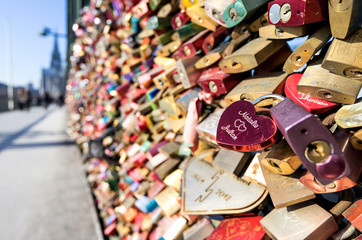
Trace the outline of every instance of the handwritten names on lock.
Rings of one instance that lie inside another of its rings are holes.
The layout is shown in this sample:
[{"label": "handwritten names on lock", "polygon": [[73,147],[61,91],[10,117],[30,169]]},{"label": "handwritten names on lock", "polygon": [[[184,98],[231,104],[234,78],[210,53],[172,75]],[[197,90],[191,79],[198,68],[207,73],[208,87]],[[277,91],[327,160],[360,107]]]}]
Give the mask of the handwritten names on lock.
[{"label": "handwritten names on lock", "polygon": [[214,214],[240,213],[248,211],[249,207],[254,205],[263,197],[266,192],[266,187],[250,182],[242,178],[238,178],[233,175],[218,169],[214,167],[209,163],[202,160],[207,154],[203,153],[191,160],[191,161],[185,170],[183,178],[182,201],[182,211],[187,214],[197,214],[201,213]]}]

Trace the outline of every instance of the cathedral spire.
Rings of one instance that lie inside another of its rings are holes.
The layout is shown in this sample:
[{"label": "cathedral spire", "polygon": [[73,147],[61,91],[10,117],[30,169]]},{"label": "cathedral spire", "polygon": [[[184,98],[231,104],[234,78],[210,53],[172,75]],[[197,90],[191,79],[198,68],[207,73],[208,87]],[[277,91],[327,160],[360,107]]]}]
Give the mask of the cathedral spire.
[{"label": "cathedral spire", "polygon": [[61,60],[60,53],[58,47],[58,35],[56,34],[54,34],[54,45],[52,54],[51,65],[51,69],[53,69],[57,71],[57,72],[61,71]]}]

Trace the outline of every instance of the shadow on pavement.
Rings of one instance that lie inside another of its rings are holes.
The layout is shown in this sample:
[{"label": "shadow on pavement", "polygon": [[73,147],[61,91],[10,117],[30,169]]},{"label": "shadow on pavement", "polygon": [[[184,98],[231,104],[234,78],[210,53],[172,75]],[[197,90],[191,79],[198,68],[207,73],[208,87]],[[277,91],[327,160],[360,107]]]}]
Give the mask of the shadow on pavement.
[{"label": "shadow on pavement", "polygon": [[[34,126],[41,122],[43,120],[49,115],[47,114],[51,114],[55,109],[48,111],[39,118],[22,129],[10,135],[4,139],[2,140],[4,141],[0,142],[0,152],[4,150],[13,146],[13,142],[24,134],[30,129]],[[25,144],[20,144],[23,145],[27,145]]]},{"label": "shadow on pavement", "polygon": [[73,145],[76,143],[73,141],[59,141],[57,142],[45,142],[33,143],[19,144],[8,146],[7,149],[11,149],[26,148],[42,147],[59,146]]}]

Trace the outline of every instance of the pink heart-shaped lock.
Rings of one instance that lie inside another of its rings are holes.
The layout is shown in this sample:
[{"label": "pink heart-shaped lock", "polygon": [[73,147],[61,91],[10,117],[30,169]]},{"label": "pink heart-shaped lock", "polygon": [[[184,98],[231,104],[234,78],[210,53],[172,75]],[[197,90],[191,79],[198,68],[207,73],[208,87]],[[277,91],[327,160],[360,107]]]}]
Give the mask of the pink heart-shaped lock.
[{"label": "pink heart-shaped lock", "polygon": [[224,111],[220,118],[217,129],[216,140],[219,146],[229,149],[245,152],[255,151],[265,149],[274,143],[278,137],[276,124],[268,117],[260,115],[255,115],[255,109],[252,103],[242,100],[233,103]]}]

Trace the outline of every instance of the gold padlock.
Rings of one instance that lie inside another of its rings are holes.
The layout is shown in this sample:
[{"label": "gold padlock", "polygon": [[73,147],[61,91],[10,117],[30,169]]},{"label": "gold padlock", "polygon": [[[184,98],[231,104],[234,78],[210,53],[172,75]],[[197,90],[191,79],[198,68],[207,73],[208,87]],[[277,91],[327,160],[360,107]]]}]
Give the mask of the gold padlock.
[{"label": "gold padlock", "polygon": [[306,25],[291,27],[279,26],[270,24],[266,26],[259,28],[259,35],[266,38],[271,39],[290,39],[303,36],[310,34],[311,30],[311,26],[310,25]]},{"label": "gold padlock", "polygon": [[[225,100],[228,105],[232,104],[234,102],[241,100],[245,100],[251,102],[260,97],[265,95],[272,94],[277,94],[282,92],[284,84],[288,75],[285,73],[276,72],[278,73],[271,73],[264,75],[253,77],[247,79],[242,81],[235,87],[225,96]],[[270,100],[269,102],[266,104],[270,104]]]},{"label": "gold padlock", "polygon": [[281,40],[269,40],[265,38],[257,38],[252,40],[221,61],[219,64],[221,70],[228,73],[238,73],[247,71],[252,69],[256,67],[285,45],[285,41]]},{"label": "gold padlock", "polygon": [[207,15],[205,12],[204,8],[202,8],[197,5],[193,5],[193,6],[187,8],[186,10],[186,14],[190,17],[192,22],[198,25],[208,29],[212,31],[215,31],[217,26],[220,25],[217,23],[209,17]]},{"label": "gold padlock", "polygon": [[329,0],[328,8],[329,6],[329,18],[332,35],[337,38],[345,39],[347,36],[357,29],[361,27],[362,19],[362,14],[361,10],[362,6],[362,2],[358,0]]},{"label": "gold padlock", "polygon": [[335,38],[330,46],[322,64],[322,67],[334,73],[347,77],[354,79],[362,80],[362,29],[359,29],[347,38],[344,40],[337,39]]},{"label": "gold padlock", "polygon": [[350,79],[336,74],[330,73],[327,69],[322,68],[320,64],[315,64],[307,67],[297,87],[298,91],[323,100],[339,103],[352,104],[354,103],[357,97],[362,85],[361,81]]},{"label": "gold padlock", "polygon": [[309,189],[302,184],[299,180],[300,176],[304,173],[304,170],[299,170],[293,174],[288,176],[279,175],[271,171],[263,164],[261,164],[261,168],[267,185],[268,190],[274,206],[277,208],[285,207],[289,206],[309,200],[315,198],[315,194]]},{"label": "gold padlock", "polygon": [[289,175],[295,172],[302,164],[301,160],[297,157],[285,139],[283,139],[278,143],[273,145],[270,150],[266,153],[265,157],[262,159],[261,164],[269,170],[274,173],[282,175]]},{"label": "gold padlock", "polygon": [[287,60],[284,65],[283,68],[289,75],[304,66],[318,50],[320,50],[324,45],[330,38],[331,35],[330,30],[328,25],[325,26],[319,29],[307,40],[294,51]]}]

